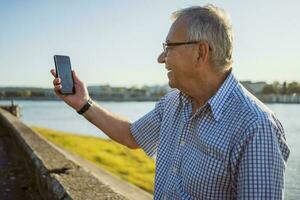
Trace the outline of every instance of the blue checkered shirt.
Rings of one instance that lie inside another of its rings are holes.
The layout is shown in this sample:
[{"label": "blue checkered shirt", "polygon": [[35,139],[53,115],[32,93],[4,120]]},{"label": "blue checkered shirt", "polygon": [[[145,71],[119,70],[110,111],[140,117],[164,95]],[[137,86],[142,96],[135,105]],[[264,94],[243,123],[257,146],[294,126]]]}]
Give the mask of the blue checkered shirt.
[{"label": "blue checkered shirt", "polygon": [[282,125],[271,111],[239,84],[231,72],[216,93],[207,103],[192,114],[192,102],[190,97],[177,90],[170,92],[157,103],[154,109],[131,125],[131,131],[139,146],[150,156],[156,155],[156,169],[154,195],[154,199],[184,199],[188,200],[193,199],[264,199],[268,200],[275,199],[282,199],[284,191],[284,172],[289,154],[289,149],[286,142]]}]

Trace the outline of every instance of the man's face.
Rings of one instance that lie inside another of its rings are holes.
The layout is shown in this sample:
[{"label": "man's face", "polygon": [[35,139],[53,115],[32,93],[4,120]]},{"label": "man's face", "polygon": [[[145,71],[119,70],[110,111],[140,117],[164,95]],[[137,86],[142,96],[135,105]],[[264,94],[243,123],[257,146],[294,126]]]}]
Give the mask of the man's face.
[{"label": "man's face", "polygon": [[[176,88],[180,90],[188,87],[189,81],[191,81],[195,76],[193,69],[195,65],[195,59],[193,59],[193,54],[195,50],[193,43],[188,45],[172,46],[167,47],[166,52],[163,52],[159,55],[158,60],[159,63],[165,63],[165,67],[168,71],[169,86],[172,88]],[[175,21],[171,27],[168,34],[166,39],[166,43],[186,42],[188,41],[187,36],[187,31],[186,20],[182,19],[178,19],[180,20]]]}]

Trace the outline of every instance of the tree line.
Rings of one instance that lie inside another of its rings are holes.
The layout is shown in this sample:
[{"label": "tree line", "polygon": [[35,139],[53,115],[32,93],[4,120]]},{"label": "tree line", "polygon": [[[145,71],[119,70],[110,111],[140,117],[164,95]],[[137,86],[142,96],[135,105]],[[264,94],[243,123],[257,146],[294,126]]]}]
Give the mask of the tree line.
[{"label": "tree line", "polygon": [[[56,97],[52,88],[37,88],[15,87],[0,87],[0,98],[5,98],[22,97],[26,98],[35,97]],[[300,95],[300,83],[296,82],[291,82],[287,83],[286,81],[282,83],[278,81],[274,81],[274,82],[270,84],[266,84],[263,88],[260,94],[264,94],[269,95],[269,94],[280,95],[291,95],[295,94]],[[129,88],[125,93],[130,91],[134,89],[135,88]],[[145,92],[149,89],[147,88],[142,88],[142,90],[146,90],[143,92]],[[165,95],[163,93],[159,95],[161,96]],[[123,93],[124,93],[123,89],[120,93],[123,91]]]},{"label": "tree line", "polygon": [[265,85],[262,91],[262,94],[278,94],[287,95],[300,94],[300,83],[296,82],[292,82],[288,83],[285,81],[283,83],[277,82],[279,81],[274,81],[273,83]]}]

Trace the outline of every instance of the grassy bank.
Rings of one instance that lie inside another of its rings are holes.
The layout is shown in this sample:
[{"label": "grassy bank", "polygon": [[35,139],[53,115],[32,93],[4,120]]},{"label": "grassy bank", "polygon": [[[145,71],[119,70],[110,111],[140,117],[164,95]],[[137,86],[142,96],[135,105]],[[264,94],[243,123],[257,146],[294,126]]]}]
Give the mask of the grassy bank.
[{"label": "grassy bank", "polygon": [[147,157],[145,153],[141,150],[132,150],[127,148],[112,141],[89,136],[76,135],[60,131],[53,130],[34,126],[31,128],[55,144],[72,152],[94,163],[100,167],[105,169],[110,172],[135,185],[153,194],[154,183],[155,163],[151,158]]}]

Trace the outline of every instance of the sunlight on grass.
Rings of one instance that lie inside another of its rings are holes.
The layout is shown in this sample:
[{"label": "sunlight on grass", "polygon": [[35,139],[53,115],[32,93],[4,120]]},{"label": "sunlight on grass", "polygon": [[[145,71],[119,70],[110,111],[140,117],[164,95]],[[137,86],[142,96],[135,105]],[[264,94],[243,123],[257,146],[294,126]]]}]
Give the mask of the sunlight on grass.
[{"label": "sunlight on grass", "polygon": [[113,141],[90,136],[77,135],[65,132],[48,129],[34,126],[31,128],[55,144],[72,152],[94,163],[100,167],[105,169],[110,172],[135,185],[153,194],[154,184],[155,164],[154,160],[150,158],[141,150],[132,150]]}]

